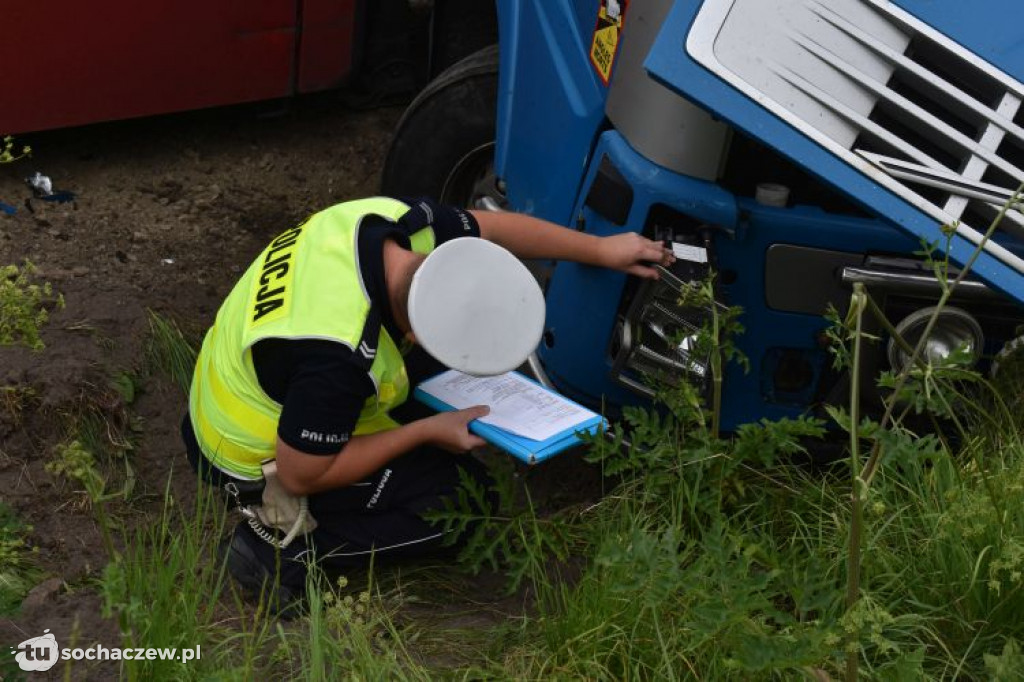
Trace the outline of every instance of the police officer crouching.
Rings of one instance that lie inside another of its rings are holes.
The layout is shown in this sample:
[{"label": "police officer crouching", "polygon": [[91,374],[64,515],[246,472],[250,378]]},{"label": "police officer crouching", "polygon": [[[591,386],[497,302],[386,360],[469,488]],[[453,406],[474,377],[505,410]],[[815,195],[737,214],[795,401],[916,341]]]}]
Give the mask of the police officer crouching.
[{"label": "police officer crouching", "polygon": [[320,212],[274,239],[249,267],[223,303],[198,355],[182,432],[189,460],[204,481],[224,489],[244,515],[226,547],[229,572],[245,589],[268,594],[273,611],[291,610],[303,591],[309,561],[337,571],[436,554],[453,545],[423,516],[456,496],[462,471],[485,488],[492,483],[482,463],[466,453],[484,444],[466,426],[489,411],[485,405],[436,415],[407,400],[413,385],[449,367],[475,374],[497,374],[518,366],[535,347],[543,324],[543,298],[528,271],[513,257],[568,260],[654,278],[651,262],[670,263],[672,256],[662,245],[631,232],[600,238],[522,214],[467,211],[440,206],[426,199],[413,203],[378,197],[339,204]]}]

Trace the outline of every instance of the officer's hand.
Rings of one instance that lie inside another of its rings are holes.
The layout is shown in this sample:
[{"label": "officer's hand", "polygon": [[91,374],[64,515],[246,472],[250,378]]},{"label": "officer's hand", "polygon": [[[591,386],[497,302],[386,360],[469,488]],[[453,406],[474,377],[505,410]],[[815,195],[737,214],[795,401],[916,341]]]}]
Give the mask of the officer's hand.
[{"label": "officer's hand", "polygon": [[483,439],[469,432],[468,423],[473,420],[487,415],[491,411],[489,407],[481,405],[461,410],[440,413],[427,418],[429,425],[431,443],[445,450],[455,453],[463,453],[486,444]]},{"label": "officer's hand", "polygon": [[601,238],[598,244],[598,263],[604,267],[622,271],[641,277],[655,279],[658,275],[652,264],[670,265],[675,259],[671,251],[661,243],[646,238],[634,232],[628,232]]}]

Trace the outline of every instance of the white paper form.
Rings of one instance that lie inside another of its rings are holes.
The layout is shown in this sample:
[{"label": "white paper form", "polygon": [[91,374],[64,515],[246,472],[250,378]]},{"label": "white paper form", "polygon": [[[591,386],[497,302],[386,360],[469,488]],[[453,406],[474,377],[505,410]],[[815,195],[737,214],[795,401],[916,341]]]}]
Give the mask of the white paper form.
[{"label": "white paper form", "polygon": [[512,372],[492,377],[473,377],[452,369],[420,384],[420,389],[457,409],[463,409],[477,405],[488,405],[491,410],[489,415],[479,420],[528,439],[542,441],[595,417],[596,413],[574,404],[562,397]]},{"label": "white paper form", "polygon": [[678,259],[702,264],[707,262],[707,250],[702,247],[673,242],[671,245],[674,256]]}]

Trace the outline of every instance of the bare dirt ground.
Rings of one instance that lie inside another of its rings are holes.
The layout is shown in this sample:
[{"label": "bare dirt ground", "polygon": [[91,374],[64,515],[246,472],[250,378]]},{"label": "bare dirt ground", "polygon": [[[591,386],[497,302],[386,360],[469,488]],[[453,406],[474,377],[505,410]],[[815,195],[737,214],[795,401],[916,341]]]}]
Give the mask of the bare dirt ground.
[{"label": "bare dirt ground", "polygon": [[[110,383],[123,373],[138,373],[143,366],[149,309],[176,322],[196,338],[211,322],[219,304],[240,273],[272,237],[317,210],[346,199],[376,193],[379,171],[400,107],[354,112],[329,99],[227,109],[110,124],[20,137],[34,148],[33,157],[0,167],[0,201],[17,209],[15,216],[0,215],[0,265],[30,261],[64,298],[65,308],[53,313],[42,334],[46,347],[37,353],[20,347],[0,347],[0,385],[7,400],[0,410],[0,501],[33,527],[28,542],[39,550],[40,582],[14,619],[0,618],[0,641],[11,645],[50,629],[59,641],[67,642],[76,626],[81,647],[92,641],[113,647],[119,640],[117,626],[100,616],[100,599],[89,585],[107,562],[94,518],[76,485],[44,469],[83,412],[99,410],[114,427],[130,424],[135,444],[130,455],[137,478],[133,505],[125,507],[127,525],[159,502],[171,467],[187,468],[177,429],[186,404],[182,392],[163,377],[145,377],[130,404]],[[52,203],[35,198],[23,179],[37,170],[51,177],[54,189],[75,193],[74,203]],[[188,496],[189,477],[177,477],[178,493]]]}]

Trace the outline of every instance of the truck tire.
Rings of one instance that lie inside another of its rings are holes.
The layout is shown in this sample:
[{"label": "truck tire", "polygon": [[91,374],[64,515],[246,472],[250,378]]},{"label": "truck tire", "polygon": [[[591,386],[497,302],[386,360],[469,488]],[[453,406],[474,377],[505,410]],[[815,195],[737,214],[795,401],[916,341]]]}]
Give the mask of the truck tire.
[{"label": "truck tire", "polygon": [[409,106],[397,125],[383,169],[381,187],[382,193],[389,196],[413,198],[425,195],[445,204],[484,207],[486,200],[500,198],[493,175],[493,164],[498,73],[498,48],[492,44],[453,65],[428,84]]},{"label": "truck tire", "polygon": [[433,74],[439,74],[463,59],[488,46],[496,43],[498,39],[496,3],[491,0],[435,0],[431,19],[432,23],[431,40],[431,68]]}]

